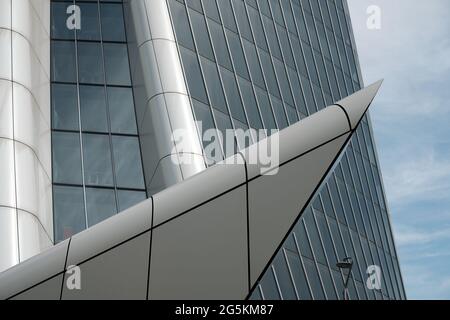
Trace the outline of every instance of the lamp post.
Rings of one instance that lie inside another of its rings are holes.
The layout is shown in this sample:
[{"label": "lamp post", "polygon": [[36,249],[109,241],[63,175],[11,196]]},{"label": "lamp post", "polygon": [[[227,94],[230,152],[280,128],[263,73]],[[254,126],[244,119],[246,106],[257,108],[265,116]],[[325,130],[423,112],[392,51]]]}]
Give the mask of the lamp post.
[{"label": "lamp post", "polygon": [[344,300],[349,300],[348,285],[349,278],[352,270],[353,265],[353,261],[351,257],[346,257],[341,261],[336,264],[337,267],[342,270],[343,269],[348,269],[348,272],[345,279],[344,280],[344,289],[343,296]]}]

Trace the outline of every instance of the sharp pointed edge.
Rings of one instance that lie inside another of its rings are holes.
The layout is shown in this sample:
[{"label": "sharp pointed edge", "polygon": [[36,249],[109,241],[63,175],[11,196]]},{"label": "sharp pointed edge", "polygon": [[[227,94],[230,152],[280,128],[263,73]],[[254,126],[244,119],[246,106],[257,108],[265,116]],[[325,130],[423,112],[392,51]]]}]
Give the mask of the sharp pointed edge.
[{"label": "sharp pointed edge", "polygon": [[376,82],[336,103],[344,108],[347,113],[351,125],[351,129],[355,129],[366,112],[368,108],[378,92],[382,84],[383,80],[380,80]]}]

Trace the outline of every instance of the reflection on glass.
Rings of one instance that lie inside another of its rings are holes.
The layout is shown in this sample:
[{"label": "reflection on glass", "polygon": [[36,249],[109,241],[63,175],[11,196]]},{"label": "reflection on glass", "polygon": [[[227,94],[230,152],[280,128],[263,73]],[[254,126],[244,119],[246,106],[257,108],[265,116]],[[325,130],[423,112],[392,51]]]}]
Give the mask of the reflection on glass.
[{"label": "reflection on glass", "polygon": [[134,109],[134,105],[132,89],[130,88],[108,87],[107,91],[111,125],[111,133],[130,134],[137,134],[135,113]]},{"label": "reflection on glass", "polygon": [[117,213],[114,190],[109,189],[86,188],[86,205],[88,222],[88,226],[90,227],[116,214]]},{"label": "reflection on glass", "polygon": [[80,86],[80,100],[81,122],[83,131],[98,132],[108,132],[107,115],[105,95],[105,91],[104,87],[96,86]]},{"label": "reflection on glass", "polygon": [[82,19],[82,27],[76,32],[78,40],[100,40],[100,28],[99,24],[98,3],[79,3],[77,4],[80,8]]},{"label": "reflection on glass", "polygon": [[104,45],[105,64],[106,72],[106,81],[108,85],[114,85],[127,86],[131,85],[130,73],[129,68],[128,53],[126,44],[106,43]]},{"label": "reflection on glass", "polygon": [[113,147],[115,167],[116,181],[118,188],[124,188],[141,189],[145,188],[144,184],[139,147],[139,142],[137,137],[129,137],[113,136],[112,143],[113,141]]},{"label": "reflection on glass", "polygon": [[77,90],[75,85],[53,84],[52,87],[52,129],[71,130],[79,130],[78,112],[77,103]]},{"label": "reflection on glass", "polygon": [[84,211],[83,190],[81,187],[54,186],[53,190],[54,208],[55,242],[59,242],[64,240],[81,231],[86,228],[86,220]]},{"label": "reflection on glass", "polygon": [[74,42],[66,41],[52,41],[52,81],[67,82],[76,82],[76,71],[75,46]]},{"label": "reflection on glass", "polygon": [[123,18],[123,12],[121,4],[111,4],[101,3],[101,19],[102,33],[103,41],[118,41],[122,42],[126,41],[125,30]]},{"label": "reflection on glass", "polygon": [[80,136],[76,133],[53,132],[52,136],[53,148],[53,180],[55,183],[76,184],[82,184],[81,165]]},{"label": "reflection on glass", "polygon": [[96,84],[100,84],[104,82],[103,74],[103,70],[102,51],[100,43],[86,42],[78,42],[78,56],[79,78],[79,83]]},{"label": "reflection on glass", "polygon": [[145,192],[138,191],[118,190],[118,198],[119,212],[123,211],[147,199],[146,194]]},{"label": "reflection on glass", "polygon": [[83,152],[84,160],[85,182],[87,185],[104,186],[113,186],[113,182],[112,167],[110,146],[109,137],[105,135],[85,134],[83,136]]}]

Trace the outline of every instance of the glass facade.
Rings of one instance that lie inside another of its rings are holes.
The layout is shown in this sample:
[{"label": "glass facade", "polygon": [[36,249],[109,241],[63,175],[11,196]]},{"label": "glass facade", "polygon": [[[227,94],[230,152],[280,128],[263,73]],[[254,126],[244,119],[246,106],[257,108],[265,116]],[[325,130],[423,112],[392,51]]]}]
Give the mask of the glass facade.
[{"label": "glass facade", "polygon": [[[53,192],[54,226],[55,242],[61,241],[84,229],[97,223],[145,199],[146,195],[139,140],[138,136],[125,30],[122,1],[51,1],[51,71]],[[68,7],[75,4],[81,9],[81,28],[72,30],[67,27]]]},{"label": "glass facade", "polygon": [[[342,0],[168,0],[180,54],[196,120],[202,121],[203,129],[282,129],[360,89],[361,83],[346,2]],[[406,299],[405,295],[371,131],[370,120],[366,115],[341,159],[283,245],[251,296],[252,299],[342,299],[344,274],[336,267],[336,263],[346,257],[351,257],[354,262],[349,284],[350,299]],[[367,268],[372,265],[380,266],[382,273],[380,290],[369,290],[366,285]],[[244,147],[236,141],[237,148]]]}]

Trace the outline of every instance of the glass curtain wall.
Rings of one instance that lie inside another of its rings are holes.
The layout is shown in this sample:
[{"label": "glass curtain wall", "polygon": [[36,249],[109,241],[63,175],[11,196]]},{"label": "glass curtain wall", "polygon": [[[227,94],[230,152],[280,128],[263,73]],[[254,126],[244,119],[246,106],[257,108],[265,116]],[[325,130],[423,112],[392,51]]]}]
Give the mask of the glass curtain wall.
[{"label": "glass curtain wall", "polygon": [[[61,241],[84,229],[93,225],[145,199],[146,195],[141,156],[136,121],[123,15],[123,1],[51,1],[51,61],[53,189],[54,223],[55,242]],[[76,8],[80,9],[80,29],[72,28],[74,16]]]},{"label": "glass curtain wall", "polygon": [[[339,0],[167,0],[196,118],[202,122],[203,130],[212,128],[217,130],[247,128],[282,129],[353,93],[361,88],[346,1]],[[349,283],[350,299],[404,299],[405,295],[384,196],[369,120],[365,117],[340,161],[288,238],[251,296],[252,299],[343,299],[343,273],[336,267],[336,263],[346,257],[352,257],[354,264]],[[367,269],[369,265],[379,265],[382,271],[382,290],[370,290],[366,287]]]}]

